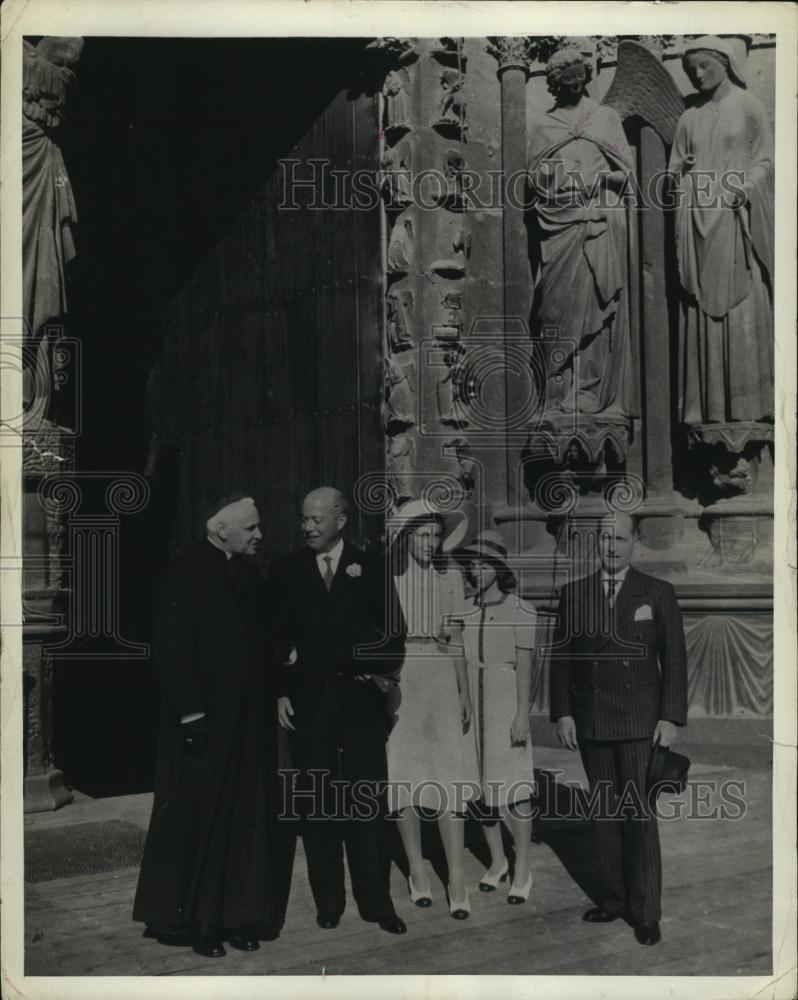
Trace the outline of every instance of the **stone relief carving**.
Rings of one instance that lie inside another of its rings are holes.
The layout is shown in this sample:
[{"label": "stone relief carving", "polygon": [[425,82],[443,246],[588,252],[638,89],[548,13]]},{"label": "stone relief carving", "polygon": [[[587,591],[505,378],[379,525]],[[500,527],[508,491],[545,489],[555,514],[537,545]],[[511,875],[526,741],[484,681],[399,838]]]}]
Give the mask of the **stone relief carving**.
[{"label": "stone relief carving", "polygon": [[399,351],[411,348],[413,344],[413,336],[412,315],[414,303],[413,294],[410,290],[392,288],[387,295],[387,324],[388,342],[392,351]]},{"label": "stone relief carving", "polygon": [[38,479],[50,475],[71,471],[74,467],[74,456],[75,436],[68,429],[61,427],[43,418],[34,430],[26,431],[23,438],[22,453],[22,469],[25,479]]},{"label": "stone relief carving", "polygon": [[398,499],[413,497],[413,476],[415,465],[415,444],[409,432],[401,432],[388,438],[387,453],[387,470],[389,483],[394,490]]},{"label": "stone relief carving", "polygon": [[455,210],[461,207],[463,202],[462,177],[465,166],[465,160],[461,150],[451,149],[444,152],[443,173],[446,183],[446,190],[444,194],[444,201],[448,207]]},{"label": "stone relief carving", "polygon": [[436,387],[436,396],[440,423],[444,425],[465,428],[470,423],[466,414],[463,387],[465,350],[461,344],[457,343],[447,348],[443,355],[444,373],[439,377]]},{"label": "stone relief carving", "polygon": [[389,139],[393,140],[412,129],[411,119],[407,69],[391,70],[387,75],[383,87],[383,95],[385,103],[385,115],[384,128]]},{"label": "stone relief carving", "polygon": [[418,57],[418,53],[415,47],[416,42],[414,38],[381,37],[373,40],[365,47],[372,53],[390,64],[399,65],[406,65],[415,61]]},{"label": "stone relief carving", "polygon": [[438,117],[432,124],[437,130],[447,134],[451,132],[460,133],[467,128],[465,121],[467,103],[462,92],[464,81],[464,74],[458,70],[449,68],[444,70],[440,76],[441,91]]},{"label": "stone relief carving", "polygon": [[385,423],[389,432],[397,430],[397,426],[408,427],[415,423],[415,366],[411,357],[404,366],[395,356],[389,354],[385,361],[385,376],[386,398]]},{"label": "stone relief carving", "polygon": [[392,228],[387,254],[388,271],[393,274],[405,274],[411,269],[415,253],[415,240],[413,223],[412,218],[399,218]]},{"label": "stone relief carving", "polygon": [[462,67],[466,60],[466,57],[463,50],[464,38],[448,37],[440,37],[432,45],[430,49],[430,54],[440,62],[449,65],[457,65]]},{"label": "stone relief carving", "polygon": [[433,261],[429,269],[442,277],[457,278],[465,276],[465,263],[471,253],[471,233],[461,227],[455,231],[451,238],[447,249],[451,249],[451,256]]},{"label": "stone relief carving", "polygon": [[458,478],[466,494],[470,495],[475,486],[478,472],[478,465],[473,456],[473,450],[465,437],[456,437],[444,445],[444,451],[453,451],[455,459],[458,464]]},{"label": "stone relief carving", "polygon": [[396,147],[386,149],[381,162],[382,173],[381,184],[381,192],[387,208],[395,210],[401,210],[412,203],[412,187],[411,152],[408,144],[404,143]]},{"label": "stone relief carving", "polygon": [[740,457],[733,467],[727,472],[722,472],[717,465],[711,465],[709,471],[712,482],[722,496],[728,497],[738,495],[744,495],[750,492],[752,484],[752,475],[750,463],[744,458]]},{"label": "stone relief carving", "polygon": [[440,323],[434,326],[434,334],[436,338],[446,341],[460,339],[462,335],[462,292],[458,290],[448,290],[441,299],[443,311]]}]

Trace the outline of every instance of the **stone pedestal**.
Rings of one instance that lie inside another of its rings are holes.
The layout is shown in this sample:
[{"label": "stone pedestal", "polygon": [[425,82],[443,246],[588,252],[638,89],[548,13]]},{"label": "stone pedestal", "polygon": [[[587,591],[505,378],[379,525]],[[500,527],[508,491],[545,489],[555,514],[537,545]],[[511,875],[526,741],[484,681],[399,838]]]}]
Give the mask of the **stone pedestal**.
[{"label": "stone pedestal", "polygon": [[52,742],[53,724],[52,704],[53,696],[53,682],[52,661],[46,653],[46,643],[40,640],[48,635],[45,631],[40,637],[26,632],[23,648],[24,732],[24,812],[52,811],[72,802],[73,796],[65,786],[62,771],[54,767]]},{"label": "stone pedestal", "polygon": [[704,508],[698,525],[707,533],[712,548],[713,564],[719,567],[736,568],[748,574],[772,573],[773,545],[773,511],[766,504],[742,497],[720,501]]}]

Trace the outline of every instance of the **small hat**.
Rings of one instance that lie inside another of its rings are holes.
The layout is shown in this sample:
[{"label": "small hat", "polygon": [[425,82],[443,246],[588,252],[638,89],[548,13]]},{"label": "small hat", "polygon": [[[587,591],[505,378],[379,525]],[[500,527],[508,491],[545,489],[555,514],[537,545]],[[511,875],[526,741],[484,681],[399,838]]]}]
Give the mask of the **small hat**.
[{"label": "small hat", "polygon": [[497,531],[488,529],[480,533],[473,542],[453,553],[454,558],[465,561],[470,560],[484,560],[489,562],[498,563],[508,570],[507,561],[507,550],[506,545],[502,537]]},{"label": "small hat", "polygon": [[442,552],[449,552],[461,543],[467,532],[468,524],[466,514],[460,510],[444,510],[439,508],[430,500],[423,498],[406,502],[387,516],[387,527],[390,540],[393,541],[415,521],[422,521],[434,515],[440,517],[443,523],[443,531],[440,548]]},{"label": "small hat", "polygon": [[656,797],[662,792],[669,792],[676,794],[683,792],[686,786],[687,776],[691,761],[686,757],[658,744],[653,747],[649,762],[646,780],[646,789],[647,795]]}]

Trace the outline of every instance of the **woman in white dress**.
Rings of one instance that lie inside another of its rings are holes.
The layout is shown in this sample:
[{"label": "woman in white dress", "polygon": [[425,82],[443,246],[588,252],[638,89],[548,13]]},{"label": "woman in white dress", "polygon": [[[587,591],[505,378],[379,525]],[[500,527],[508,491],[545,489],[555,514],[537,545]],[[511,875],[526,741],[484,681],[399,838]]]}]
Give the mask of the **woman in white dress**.
[{"label": "woman in white dress", "polygon": [[452,615],[463,610],[464,596],[461,573],[448,567],[443,554],[462,541],[466,527],[464,515],[445,515],[432,511],[426,501],[412,501],[404,505],[392,520],[397,533],[389,552],[397,590],[407,626],[406,651],[400,678],[400,700],[387,748],[390,810],[399,814],[398,827],[409,864],[409,893],[416,906],[431,906],[432,892],[421,849],[419,808],[435,812],[447,862],[449,907],[452,917],[463,920],[471,914],[463,867],[464,815],[468,801],[478,796],[478,772],[471,720],[472,708],[459,628]]},{"label": "woman in white dress", "polygon": [[[508,903],[521,904],[528,899],[532,884],[529,856],[532,816],[530,799],[535,790],[529,716],[531,679],[536,643],[536,613],[533,606],[517,597],[515,576],[505,563],[507,552],[500,534],[486,530],[468,547],[454,554],[465,566],[466,577],[476,590],[472,607],[464,614],[464,642],[474,709],[474,725],[479,761],[483,809],[502,819],[513,835],[515,850],[514,878],[508,894]],[[480,881],[480,891],[493,891],[506,879],[509,867],[503,847],[500,823],[488,819],[483,826],[492,861]]]}]

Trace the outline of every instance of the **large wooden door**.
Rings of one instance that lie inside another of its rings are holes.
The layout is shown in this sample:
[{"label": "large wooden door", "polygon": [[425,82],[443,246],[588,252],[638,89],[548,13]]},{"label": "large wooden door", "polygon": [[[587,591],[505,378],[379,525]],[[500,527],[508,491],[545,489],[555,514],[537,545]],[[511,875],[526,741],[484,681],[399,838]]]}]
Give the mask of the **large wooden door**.
[{"label": "large wooden door", "polygon": [[[211,497],[234,489],[255,496],[264,524],[264,557],[268,559],[298,544],[297,515],[302,494],[320,484],[335,485],[350,494],[360,474],[381,469],[384,459],[380,421],[382,382],[382,281],[379,209],[311,208],[312,191],[297,191],[295,210],[283,206],[285,169],[277,163],[265,182],[176,295],[164,314],[164,347],[154,388],[160,444],[159,467],[172,465],[176,482],[175,543],[181,546],[203,530],[203,509]],[[330,171],[378,170],[378,96],[351,89],[355,65],[343,66],[330,39],[330,72],[339,79],[300,139],[282,151],[282,157],[297,160],[294,176],[307,180],[313,171],[310,159],[327,160],[326,196],[333,197]],[[349,535],[359,542],[375,541],[374,527],[354,512]],[[235,163],[230,164],[230,182],[235,184]],[[319,104],[318,91],[306,103]],[[264,128],[268,128],[268,109],[264,109]]]}]

